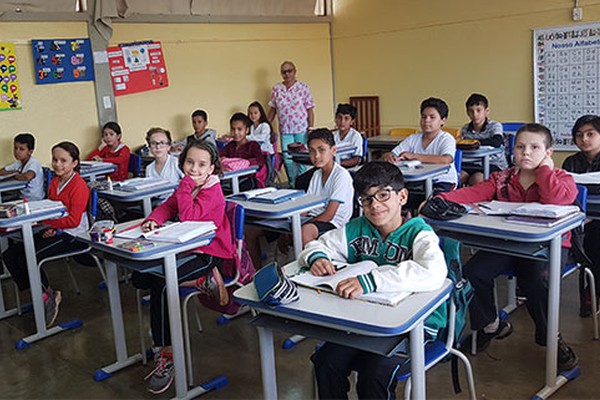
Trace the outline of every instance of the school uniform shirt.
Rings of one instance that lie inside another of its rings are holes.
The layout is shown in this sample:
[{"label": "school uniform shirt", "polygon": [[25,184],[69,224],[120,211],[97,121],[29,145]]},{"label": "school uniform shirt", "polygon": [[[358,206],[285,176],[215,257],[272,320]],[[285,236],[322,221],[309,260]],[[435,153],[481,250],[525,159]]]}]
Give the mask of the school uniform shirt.
[{"label": "school uniform shirt", "polygon": [[[161,172],[159,173],[156,168],[156,161],[154,161],[146,167],[145,173],[146,177],[154,178],[159,179],[166,180],[172,183],[178,183],[183,178],[184,174],[180,169],[177,157],[169,154]],[[170,196],[166,195],[163,195],[158,197],[161,203],[165,201]]]},{"label": "school uniform shirt", "polygon": [[274,150],[273,145],[271,142],[271,128],[267,122],[263,122],[258,125],[255,128],[253,124],[250,128],[250,133],[246,139],[258,142],[263,152],[266,152],[273,156]]},{"label": "school uniform shirt", "polygon": [[213,129],[209,128],[208,127],[200,137],[196,136],[195,133],[194,133],[190,135],[186,138],[186,143],[184,144],[189,144],[192,140],[201,141],[207,141],[211,143],[216,149],[216,131]]},{"label": "school uniform shirt", "polygon": [[340,160],[345,160],[354,157],[363,157],[363,138],[361,134],[353,128],[350,129],[342,140],[339,130],[333,131],[334,141],[338,147],[345,146],[352,146],[357,147],[353,154],[344,155]]},{"label": "school uniform shirt", "polygon": [[[409,136],[397,145],[392,151],[395,156],[399,156],[402,152],[409,152],[428,155],[447,156],[454,158],[456,150],[456,140],[450,133],[443,131],[439,131],[429,145],[425,149],[422,147],[423,133],[417,133]],[[433,183],[443,182],[453,184],[457,184],[457,172],[454,163],[450,163],[448,172],[433,179]]]},{"label": "school uniform shirt", "polygon": [[[422,292],[440,289],[447,275],[447,268],[443,253],[439,246],[439,239],[429,225],[420,217],[413,218],[401,225],[384,240],[377,229],[370,223],[365,216],[353,219],[343,227],[325,233],[318,239],[307,244],[305,249],[300,253],[298,260],[301,266],[309,267],[315,260],[322,258],[349,263],[371,260],[379,266],[368,274],[358,276],[366,293],[375,292],[393,292],[397,291]],[[437,308],[425,322],[425,329],[433,338],[437,336],[438,330],[446,326],[446,304]]]},{"label": "school uniform shirt", "polygon": [[[312,195],[329,197],[329,201],[336,201],[340,203],[337,211],[333,218],[330,222],[337,228],[343,227],[350,220],[353,210],[354,191],[352,184],[352,178],[349,172],[338,163],[334,163],[333,169],[324,185],[323,184],[323,178],[322,169],[318,169],[311,178],[307,192]],[[312,210],[307,214],[313,218],[323,213],[326,209],[327,205]]]},{"label": "school uniform shirt", "polygon": [[[535,169],[536,181],[526,190],[519,182],[520,173],[518,167],[512,167],[506,170],[492,173],[488,179],[476,185],[459,189],[454,191],[441,193],[437,195],[447,200],[463,204],[495,200],[510,202],[538,202],[543,204],[570,205],[574,203],[578,193],[577,188],[572,176],[563,169],[556,168],[552,169],[545,165]],[[570,231],[563,240],[562,247],[570,247]]]},{"label": "school uniform shirt", "polygon": [[211,175],[202,187],[194,196],[195,181],[190,177],[185,175],[175,192],[162,204],[155,208],[146,219],[155,221],[161,225],[177,216],[180,221],[213,221],[216,227],[215,237],[209,245],[198,248],[192,251],[210,255],[224,259],[233,259],[236,250],[233,244],[231,229],[229,221],[225,212],[225,201],[219,179],[216,175]]},{"label": "school uniform shirt", "polygon": [[44,184],[44,178],[43,169],[40,163],[34,157],[30,157],[28,161],[23,165],[20,161],[16,161],[5,167],[5,170],[10,171],[14,171],[20,174],[26,173],[30,171],[34,172],[35,176],[34,178],[30,180],[25,188],[20,190],[22,197],[32,201],[45,199]]},{"label": "school uniform shirt", "polygon": [[[590,163],[587,158],[582,152],[579,152],[566,158],[563,163],[562,168],[570,172],[579,173],[583,173],[596,172],[600,171],[600,154],[597,155],[594,160]],[[600,184],[593,184],[589,185],[586,185],[588,189],[588,194],[600,194]]]},{"label": "school uniform shirt", "polygon": [[273,86],[269,106],[276,109],[279,122],[280,133],[284,135],[287,134],[297,134],[306,133],[308,129],[308,110],[316,107],[308,85],[297,80],[289,89],[282,83],[278,83]]},{"label": "school uniform shirt", "polygon": [[[486,119],[480,132],[474,130],[472,122],[464,125],[461,130],[461,136],[466,139],[475,139],[479,141],[482,146],[490,146],[504,149],[504,137],[502,123],[495,121]],[[508,164],[504,152],[488,156],[489,158],[490,165],[494,165],[502,170],[507,168]],[[482,165],[481,161],[472,164]]]},{"label": "school uniform shirt", "polygon": [[60,185],[59,181],[59,177],[55,177],[50,181],[48,199],[61,201],[66,208],[67,215],[65,217],[43,221],[42,224],[48,225],[51,229],[61,230],[72,235],[76,235],[84,233],[89,230],[89,225],[87,211],[89,196],[89,189],[83,178],[76,172],[64,185]]},{"label": "school uniform shirt", "polygon": [[117,167],[116,171],[109,175],[113,181],[122,181],[128,179],[128,173],[130,154],[130,148],[121,142],[114,151],[110,150],[108,146],[106,146],[101,150],[95,150],[88,155],[87,159],[90,160],[95,156],[99,156],[105,162],[115,164]]}]

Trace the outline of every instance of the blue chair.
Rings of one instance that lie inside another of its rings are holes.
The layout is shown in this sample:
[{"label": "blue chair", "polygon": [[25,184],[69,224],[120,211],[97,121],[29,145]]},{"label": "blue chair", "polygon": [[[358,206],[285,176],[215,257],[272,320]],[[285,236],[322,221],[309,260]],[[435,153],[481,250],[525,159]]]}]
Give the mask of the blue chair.
[{"label": "blue chair", "polygon": [[455,150],[454,163],[457,173],[457,186],[455,187],[460,188],[461,186],[461,177],[462,163],[462,159],[463,155],[462,150],[458,149]]},{"label": "blue chair", "polygon": [[368,138],[362,135],[361,134],[363,141],[363,155],[362,159],[361,164],[363,164],[371,160],[369,158],[368,147]]},{"label": "blue chair", "polygon": [[513,161],[514,149],[516,134],[517,130],[525,124],[524,122],[508,122],[506,123],[502,123],[504,136],[505,140],[505,152],[507,160],[510,165],[514,165]]},{"label": "blue chair", "polygon": [[142,176],[142,157],[139,155],[135,153],[130,153],[130,156],[128,168],[128,172],[132,174],[133,177],[138,177]]},{"label": "blue chair", "polygon": [[48,197],[49,193],[49,189],[50,181],[52,180],[53,176],[53,172],[50,168],[46,167],[43,167],[42,170],[43,170],[44,178],[44,186],[46,193],[46,197]]}]

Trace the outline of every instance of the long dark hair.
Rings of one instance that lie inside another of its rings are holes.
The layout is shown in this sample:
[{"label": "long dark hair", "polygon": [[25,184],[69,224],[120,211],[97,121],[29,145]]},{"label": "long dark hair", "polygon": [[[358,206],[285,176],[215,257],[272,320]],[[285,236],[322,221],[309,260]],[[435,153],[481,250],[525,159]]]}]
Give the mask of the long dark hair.
[{"label": "long dark hair", "polygon": [[74,169],[75,171],[79,172],[80,168],[80,152],[78,148],[74,143],[68,141],[64,141],[57,144],[56,144],[52,147],[52,151],[57,148],[63,149],[64,150],[69,153],[73,160],[78,162]]},{"label": "long dark hair", "polygon": [[179,157],[179,167],[183,172],[183,166],[188,152],[192,147],[204,150],[209,153],[210,157],[210,161],[214,168],[213,174],[217,175],[221,175],[222,171],[219,157],[216,149],[212,143],[205,141],[191,140],[185,147],[181,153]]}]

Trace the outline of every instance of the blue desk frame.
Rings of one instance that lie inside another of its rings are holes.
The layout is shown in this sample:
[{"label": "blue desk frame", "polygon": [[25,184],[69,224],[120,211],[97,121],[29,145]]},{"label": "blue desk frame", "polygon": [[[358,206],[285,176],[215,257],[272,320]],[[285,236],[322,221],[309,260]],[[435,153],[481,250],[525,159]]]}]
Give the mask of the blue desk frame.
[{"label": "blue desk frame", "polygon": [[4,192],[20,190],[26,188],[28,184],[28,181],[6,180],[2,181],[0,181],[0,202],[2,202],[1,194]]},{"label": "blue desk frame", "polygon": [[96,181],[98,178],[103,177],[112,173],[116,171],[117,167],[115,164],[105,162],[101,164],[92,164],[92,166],[88,168],[81,168],[79,173],[81,177],[92,182]]},{"label": "blue desk frame", "polygon": [[228,180],[232,180],[232,194],[237,194],[240,192],[239,183],[239,178],[249,175],[255,174],[259,170],[259,166],[252,166],[245,169],[234,171],[224,171],[220,179],[221,181]]},{"label": "blue desk frame", "polygon": [[438,176],[445,174],[451,166],[447,164],[425,164],[425,163],[415,167],[408,167],[400,166],[405,182],[418,182],[423,181],[425,184],[425,194],[426,198],[429,198],[433,192],[433,179]]}]

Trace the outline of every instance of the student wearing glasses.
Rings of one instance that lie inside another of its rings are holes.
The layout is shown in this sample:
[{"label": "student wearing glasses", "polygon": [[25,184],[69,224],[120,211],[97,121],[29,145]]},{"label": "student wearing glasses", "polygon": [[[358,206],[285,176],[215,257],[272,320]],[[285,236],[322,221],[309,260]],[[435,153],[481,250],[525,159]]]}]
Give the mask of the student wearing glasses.
[{"label": "student wearing glasses", "polygon": [[[172,142],[171,135],[169,131],[159,127],[154,127],[149,130],[146,135],[146,141],[151,152],[155,160],[146,167],[146,177],[149,177],[166,180],[173,183],[178,183],[183,178],[184,174],[180,169],[177,157],[169,153]],[[168,198],[167,194],[160,198],[160,204]]]},{"label": "student wearing glasses", "polygon": [[[404,185],[404,179],[399,168],[389,162],[375,161],[366,164],[356,173],[353,184],[355,191],[360,194],[358,199],[365,212],[363,216],[353,219],[343,227],[325,233],[317,240],[309,243],[299,256],[300,265],[310,268],[311,273],[319,276],[336,274],[332,261],[351,263],[368,260],[374,261],[379,267],[364,275],[360,275],[341,281],[336,288],[337,295],[346,298],[352,298],[362,293],[404,291],[421,292],[439,289],[448,275],[443,253],[439,246],[439,240],[431,227],[419,216],[404,222],[401,212],[408,199],[408,192]],[[396,372],[406,359],[399,356],[388,357],[332,343],[326,343],[312,355],[320,398],[346,398],[349,390],[348,376],[353,370],[358,372],[357,390],[359,398],[395,398]],[[446,309],[444,305],[432,313],[425,321],[425,339],[435,339],[439,330],[446,326]],[[409,341],[406,336],[404,350]]]}]

